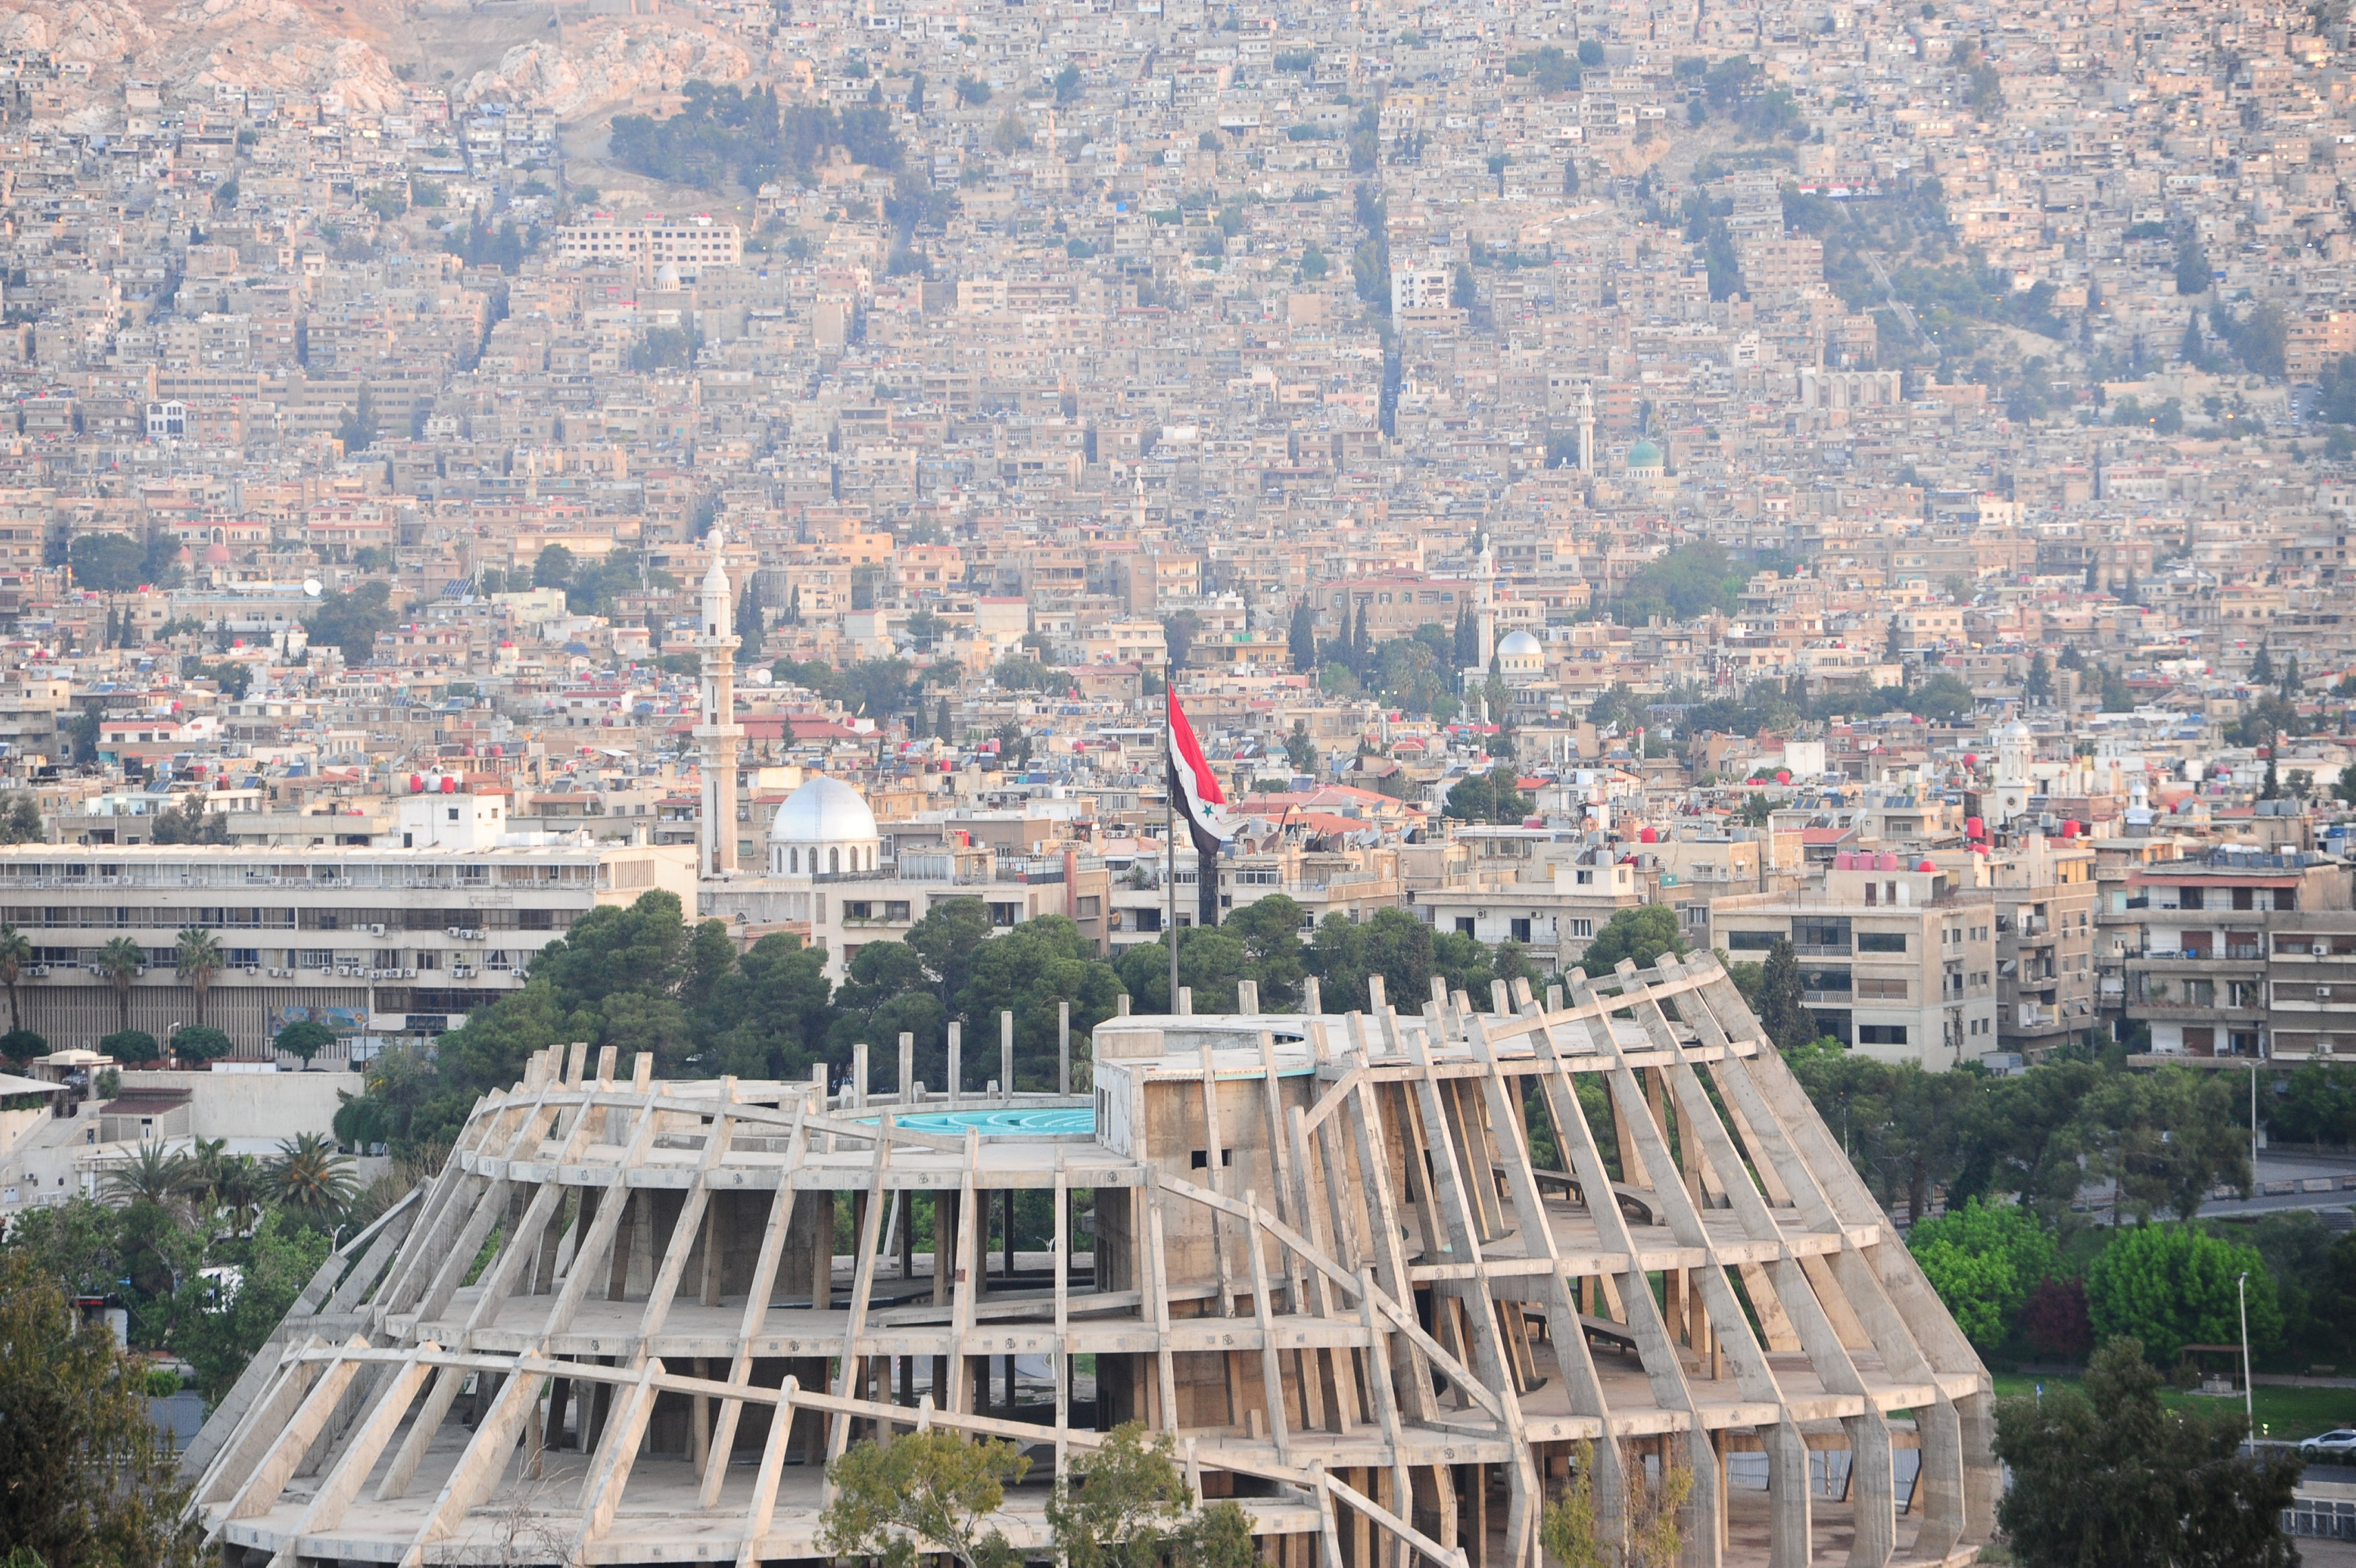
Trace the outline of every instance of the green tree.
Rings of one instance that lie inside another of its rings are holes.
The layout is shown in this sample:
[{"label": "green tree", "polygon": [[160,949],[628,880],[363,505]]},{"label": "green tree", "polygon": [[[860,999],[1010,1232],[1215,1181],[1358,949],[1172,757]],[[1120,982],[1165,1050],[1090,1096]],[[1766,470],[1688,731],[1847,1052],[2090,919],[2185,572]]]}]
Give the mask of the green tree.
[{"label": "green tree", "polygon": [[2179,295],[2197,295],[2206,293],[2211,285],[2211,268],[2206,252],[2196,236],[2188,232],[2179,242],[2175,263],[2175,286]]},{"label": "green tree", "polygon": [[37,800],[31,795],[9,794],[0,804],[0,845],[8,845],[42,842],[46,836],[45,824]]},{"label": "green tree", "polygon": [[1548,1555],[1563,1568],[1673,1568],[1683,1560],[1680,1514],[1692,1489],[1693,1473],[1672,1445],[1664,1450],[1665,1464],[1658,1481],[1650,1480],[1642,1464],[1622,1464],[1625,1495],[1612,1509],[1596,1493],[1597,1468],[1592,1443],[1582,1440],[1573,1453],[1571,1482],[1540,1516],[1539,1537]]},{"label": "green tree", "polygon": [[[1232,1012],[1237,1005],[1237,983],[1247,976],[1245,944],[1231,928],[1224,927],[1186,926],[1178,929],[1178,984],[1190,991],[1196,1012]],[[1138,1013],[1166,1013],[1173,1010],[1170,994],[1170,933],[1165,931],[1153,944],[1127,946],[1115,958],[1116,974]]]},{"label": "green tree", "polygon": [[44,1273],[33,1250],[12,1245],[0,1253],[0,1549],[59,1565],[116,1564],[144,1568],[194,1568],[204,1560],[201,1524],[189,1514],[187,1488],[176,1477],[177,1457],[147,1413],[144,1368],[119,1350],[103,1323],[80,1321],[56,1278]]},{"label": "green tree", "polygon": [[182,1026],[172,1033],[168,1044],[171,1055],[183,1061],[206,1062],[225,1058],[234,1051],[234,1041],[222,1030],[204,1025]]},{"label": "green tree", "polygon": [[32,944],[13,924],[0,923],[0,987],[5,987],[8,997],[12,1033],[27,1033],[23,1029],[19,1009],[18,987],[24,970],[31,965],[33,955]]},{"label": "green tree", "polygon": [[1976,1197],[1943,1215],[1916,1221],[1908,1234],[1908,1244],[1925,1275],[1968,1339],[1987,1351],[2001,1344],[2031,1289],[2054,1269],[2055,1242],[2032,1212],[2013,1205],[1983,1206]]},{"label": "green tree", "polygon": [[273,1040],[275,1050],[295,1056],[307,1067],[322,1051],[334,1046],[337,1036],[328,1026],[313,1019],[300,1019],[283,1028]]},{"label": "green tree", "polygon": [[393,624],[390,583],[373,580],[327,600],[304,624],[310,643],[338,647],[348,664],[364,665],[371,661],[377,638]]},{"label": "green tree", "polygon": [[2122,1203],[2139,1217],[2168,1209],[2179,1220],[2193,1219],[2212,1190],[2223,1184],[2252,1191],[2247,1136],[2233,1084],[2221,1075],[2173,1065],[2150,1072],[2108,1073],[2087,1093],[2073,1119],[2072,1131],[2092,1175],[2116,1179]]},{"label": "green tree", "polygon": [[914,1568],[924,1552],[945,1553],[963,1568],[1011,1568],[1022,1559],[996,1528],[984,1529],[984,1521],[1003,1505],[1005,1484],[1021,1480],[1030,1465],[1012,1443],[988,1439],[970,1442],[952,1431],[937,1428],[896,1435],[887,1446],[862,1441],[830,1464],[826,1474],[837,1491],[820,1517],[819,1543],[828,1555],[862,1558],[884,1568]]},{"label": "green tree", "polygon": [[994,1032],[1001,1010],[1014,1015],[1017,1083],[1052,1090],[1056,1081],[1059,1004],[1068,1003],[1074,1036],[1080,1037],[1114,1014],[1123,987],[1112,966],[1095,958],[1093,943],[1066,916],[1042,916],[1021,923],[981,946],[973,954],[958,1006],[970,1030]]},{"label": "green tree", "polygon": [[225,964],[222,949],[210,933],[199,926],[189,926],[177,933],[174,965],[178,978],[192,988],[194,1018],[196,1024],[202,1027],[210,984]]},{"label": "green tree", "polygon": [[131,1030],[130,1000],[133,985],[146,965],[145,950],[134,940],[128,937],[118,937],[111,940],[100,949],[97,959],[99,971],[117,992],[122,1032]]},{"label": "green tree", "polygon": [[150,842],[159,845],[225,845],[229,840],[227,816],[209,812],[202,794],[190,791],[180,797],[179,804],[155,816],[150,833]]},{"label": "green tree", "polygon": [[167,1343],[197,1371],[198,1386],[211,1403],[222,1399],[278,1327],[298,1296],[325,1261],[332,1243],[325,1231],[296,1223],[284,1211],[271,1211],[251,1236],[228,1240],[209,1254],[217,1264],[236,1268],[236,1285],[226,1292],[210,1277],[192,1270],[177,1286],[166,1306],[170,1325]]},{"label": "green tree", "polygon": [[84,535],[73,540],[68,551],[68,561],[76,585],[101,592],[128,592],[139,587],[144,580],[141,571],[145,553],[138,542],[120,533]]},{"label": "green tree", "polygon": [[938,901],[910,928],[904,941],[918,955],[944,1007],[952,1006],[964,991],[974,955],[995,933],[986,903],[978,897],[958,897]]},{"label": "green tree", "polygon": [[1509,764],[1500,763],[1484,773],[1470,773],[1451,789],[1443,807],[1443,815],[1471,823],[1487,823],[1519,826],[1534,809],[1531,796],[1518,789],[1518,772]]},{"label": "green tree", "polygon": [[1299,1005],[1306,965],[1306,951],[1300,935],[1306,923],[1306,910],[1290,897],[1280,893],[1262,898],[1227,913],[1218,930],[1239,943],[1242,952],[1241,977],[1257,985],[1262,1010],[1272,1012],[1290,1011]]},{"label": "green tree", "polygon": [[2298,1559],[2280,1527],[2303,1465],[2292,1449],[2239,1453],[2247,1426],[2240,1406],[2222,1402],[2214,1412],[2166,1409],[2159,1399],[2160,1377],[2143,1359],[2141,1344],[2125,1338],[2097,1350],[2083,1387],[1999,1401],[1994,1451],[2011,1474],[2013,1485],[1998,1503],[1997,1517],[2015,1560],[2026,1568],[2145,1568],[2162,1563],[2287,1568]]},{"label": "green tree", "polygon": [[1075,1453],[1070,1480],[1059,1477],[1045,1509],[1055,1557],[1071,1568],[1248,1568],[1258,1559],[1248,1520],[1236,1503],[1223,1500],[1196,1511],[1168,1433],[1147,1437],[1141,1422],[1117,1425],[1101,1448]]},{"label": "green tree", "polygon": [[339,1215],[358,1191],[351,1160],[338,1152],[332,1139],[316,1133],[305,1133],[281,1142],[279,1155],[268,1165],[269,1175],[277,1202],[290,1212],[314,1220],[329,1221]]},{"label": "green tree", "polygon": [[[98,1051],[120,1063],[139,1063],[155,1061],[160,1054],[155,1036],[143,1030],[123,1029],[101,1038]],[[99,1092],[103,1095],[108,1093],[102,1085]]]},{"label": "green tree", "polygon": [[2274,1283],[2255,1249],[2219,1239],[2196,1227],[2178,1222],[2131,1227],[2097,1255],[2087,1275],[2088,1308],[2099,1339],[2134,1339],[2163,1362],[2172,1361],[2185,1345],[2234,1343],[2241,1339],[2237,1278],[2246,1272],[2249,1333],[2253,1349],[2263,1351],[2278,1342],[2282,1326]]},{"label": "green tree", "polygon": [[14,1028],[0,1036],[0,1056],[20,1072],[33,1060],[48,1052],[49,1048],[46,1039],[35,1031],[20,1028]]},{"label": "green tree", "polygon": [[1320,977],[1323,1001],[1327,1012],[1363,1010],[1369,1006],[1368,976],[1381,975],[1389,1004],[1412,1015],[1428,997],[1433,967],[1432,930],[1404,909],[1380,909],[1363,923],[1352,922],[1344,913],[1329,914],[1319,926],[1306,955],[1309,970]]},{"label": "green tree", "polygon": [[1618,911],[1591,938],[1578,958],[1578,965],[1594,978],[1612,973],[1622,959],[1633,960],[1639,968],[1651,968],[1664,953],[1682,958],[1687,950],[1677,928],[1676,911],[1665,905],[1645,905]]},{"label": "green tree", "polygon": [[532,572],[532,585],[536,588],[564,588],[570,583],[576,571],[576,558],[569,549],[560,544],[549,544],[536,556]]},{"label": "green tree", "polygon": [[375,443],[378,432],[376,413],[371,389],[363,382],[354,405],[346,414],[337,430],[337,438],[347,457],[356,454]]},{"label": "green tree", "polygon": [[1752,1008],[1769,1039],[1786,1052],[1799,1050],[1815,1039],[1817,1032],[1813,1016],[1805,1008],[1804,982],[1794,949],[1788,939],[1778,937],[1772,944],[1762,964],[1760,993]]}]

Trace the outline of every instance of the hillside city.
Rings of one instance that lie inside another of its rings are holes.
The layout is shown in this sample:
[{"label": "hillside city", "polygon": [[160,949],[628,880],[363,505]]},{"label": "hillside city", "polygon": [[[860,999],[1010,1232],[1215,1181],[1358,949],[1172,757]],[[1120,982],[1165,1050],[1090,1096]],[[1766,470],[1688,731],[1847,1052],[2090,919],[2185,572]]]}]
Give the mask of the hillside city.
[{"label": "hillside city", "polygon": [[[307,1562],[434,1374],[367,1519],[408,1520],[338,1561],[675,1561],[728,1484],[736,1560],[809,1560],[848,1442],[916,1404],[1054,1454],[1039,1482],[1127,1420],[1205,1435],[1218,1495],[1262,1502],[1229,1568],[1387,1563],[1584,1566],[1537,1521],[1605,1438],[1668,1561],[1969,1562],[1999,1525],[2019,1564],[2153,1561],[2210,1506],[2325,1564],[2356,1537],[2356,27],[2346,1],[1431,0],[357,0],[0,1],[0,1291],[143,1357],[121,1495],[162,1497],[131,1560]],[[2051,1524],[2071,1486],[2136,1499],[2164,1399],[2182,1471],[2223,1478],[2154,1529]],[[528,1477],[569,1444],[598,1477],[576,1546],[521,1547]],[[604,1335],[551,1378],[559,1329],[489,1337],[506,1292]],[[615,1509],[640,1443],[709,1472],[663,1502]],[[1217,1104],[1249,1079],[1262,1186],[1237,1200]],[[0,1555],[55,1568],[100,1560],[0,1510]],[[978,1296],[1055,1331],[973,1352]],[[0,1325],[0,1368],[49,1365],[27,1308]],[[1270,1289],[1328,1317],[1278,1351]],[[701,1339],[648,1360],[674,1293]],[[755,1350],[772,1296],[812,1339]],[[1575,1085],[1550,1019],[1595,1028]],[[934,1101],[992,1123],[900,1129]],[[1552,1376],[1547,1438],[1518,1424]]]}]

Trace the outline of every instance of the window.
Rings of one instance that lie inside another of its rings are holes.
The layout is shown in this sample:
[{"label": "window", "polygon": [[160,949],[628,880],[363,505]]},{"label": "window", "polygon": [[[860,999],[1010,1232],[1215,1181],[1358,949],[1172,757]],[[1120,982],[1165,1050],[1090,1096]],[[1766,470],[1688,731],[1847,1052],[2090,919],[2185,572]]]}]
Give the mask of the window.
[{"label": "window", "polygon": [[[905,922],[910,918],[910,903],[906,901],[887,901],[884,905],[884,917],[886,921]],[[1080,901],[1082,914],[1092,914],[1098,912],[1094,906],[1101,901],[1095,898],[1085,898]]]},{"label": "window", "polygon": [[2277,911],[2292,911],[2295,907],[2295,890],[2287,888],[2273,889],[2273,908]]},{"label": "window", "polygon": [[1593,934],[1593,923],[1591,919],[1575,918],[1569,922],[1569,934],[1575,939],[1583,939],[1591,938]]},{"label": "window", "polygon": [[328,950],[298,950],[295,956],[294,968],[326,970],[333,965],[333,953]]},{"label": "window", "polygon": [[255,967],[261,965],[260,951],[256,949],[234,947],[227,950],[227,962],[230,967]]},{"label": "window", "polygon": [[798,872],[800,869],[799,864],[800,858],[798,848],[788,848],[788,871],[793,872]]},{"label": "window", "polygon": [[992,902],[988,905],[993,927],[1010,928],[1018,923],[1021,905],[1011,902]]},{"label": "window", "polygon": [[2246,888],[2237,888],[2233,890],[2233,908],[2236,911],[2249,911],[2254,908],[2254,890]]},{"label": "window", "polygon": [[1509,921],[1510,933],[1511,940],[1526,944],[1531,941],[1532,921],[1528,918],[1515,918]]},{"label": "window", "polygon": [[1909,1027],[1904,1025],[1859,1025],[1857,1031],[1858,1045],[1879,1045],[1903,1046],[1909,1043]]},{"label": "window", "polygon": [[830,848],[828,852],[829,869],[830,873],[839,873],[841,869],[840,856],[840,850],[835,848]]},{"label": "window", "polygon": [[1472,917],[1459,916],[1454,918],[1454,930],[1459,933],[1470,936],[1475,933],[1475,920]]},{"label": "window", "polygon": [[1768,931],[1740,931],[1728,933],[1728,944],[1730,951],[1768,951],[1781,938],[1782,933]]},{"label": "window", "polygon": [[1855,983],[1856,994],[1859,999],[1905,1000],[1909,994],[1909,982],[1902,978],[1859,977]]},{"label": "window", "polygon": [[2196,911],[2204,909],[2204,889],[2187,887],[2179,890],[2179,905],[2180,909]]},{"label": "window", "polygon": [[1874,953],[1890,953],[1901,954],[1907,952],[1907,938],[1904,933],[1856,933],[1856,951],[1860,954]]}]

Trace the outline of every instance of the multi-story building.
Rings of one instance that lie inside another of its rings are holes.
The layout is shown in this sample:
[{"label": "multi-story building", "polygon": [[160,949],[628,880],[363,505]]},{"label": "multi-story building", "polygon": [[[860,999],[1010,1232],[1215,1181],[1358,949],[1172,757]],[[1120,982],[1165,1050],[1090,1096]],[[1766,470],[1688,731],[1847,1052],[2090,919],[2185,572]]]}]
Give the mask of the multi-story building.
[{"label": "multi-story building", "polygon": [[1798,892],[1735,895],[1712,901],[1712,944],[1736,961],[1761,962],[1778,941],[1790,941],[1802,965],[1805,997],[1819,1029],[1869,1056],[1942,1071],[1999,1050],[1995,894],[1977,880],[1977,868],[1936,869],[1930,860],[1906,861],[1897,855],[1841,852],[1818,888]]},{"label": "multi-story building", "polygon": [[1462,933],[1492,944],[1512,940],[1528,949],[1531,962],[1545,970],[1569,968],[1614,913],[1645,904],[1646,880],[1633,862],[1585,844],[1585,834],[1546,828],[1484,827],[1458,830],[1472,850],[1465,870],[1408,891],[1408,908],[1436,931]]},{"label": "multi-story building", "polygon": [[2059,841],[2031,835],[2016,849],[1995,858],[1993,864],[1999,1049],[2032,1059],[2041,1057],[2095,1028],[2094,919],[2096,898],[2094,849],[2082,840]]},{"label": "multi-story building", "polygon": [[[369,1043],[438,1035],[521,985],[534,956],[598,905],[628,903],[659,888],[693,902],[692,855],[673,849],[504,831],[504,796],[414,793],[398,801],[401,831],[371,846],[289,844],[268,848],[143,845],[24,845],[0,848],[0,918],[25,934],[34,950],[17,993],[24,1024],[57,1047],[84,1048],[128,1026],[166,1041],[176,1027],[203,1022],[229,1032],[241,1056],[262,1057],[287,1022],[325,1021],[338,1032],[337,1061],[366,1054]],[[176,968],[177,933],[192,927],[212,933],[225,960],[202,1000]],[[100,956],[109,943],[127,936],[143,949],[146,964],[120,992]]]},{"label": "multi-story building", "polygon": [[2356,1028],[2335,1023],[2356,997],[2356,908],[2351,908],[2350,867],[2314,853],[2270,854],[2216,848],[2200,856],[2151,865],[2130,874],[2130,902],[2143,905],[2148,945],[2126,959],[2126,1018],[2148,1029],[2148,1051],[2155,1056],[2302,1058],[2356,1047]]}]

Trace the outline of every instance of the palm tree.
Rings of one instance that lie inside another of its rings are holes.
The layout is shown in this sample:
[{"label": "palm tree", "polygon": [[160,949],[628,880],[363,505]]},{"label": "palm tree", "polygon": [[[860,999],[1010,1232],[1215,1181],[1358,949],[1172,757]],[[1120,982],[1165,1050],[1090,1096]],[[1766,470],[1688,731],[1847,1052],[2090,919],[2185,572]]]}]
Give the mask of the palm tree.
[{"label": "palm tree", "polygon": [[181,980],[190,986],[194,994],[194,1020],[197,1027],[204,1027],[206,1001],[212,978],[224,965],[224,954],[213,935],[202,928],[193,926],[178,932],[175,959],[176,971]]},{"label": "palm tree", "polygon": [[108,942],[98,953],[99,968],[117,992],[121,1012],[121,1029],[127,1032],[131,1029],[131,992],[134,982],[146,964],[145,950],[130,937],[118,937]]},{"label": "palm tree", "polygon": [[12,1031],[22,1028],[18,1008],[17,983],[22,970],[30,965],[33,956],[32,947],[27,939],[11,924],[0,923],[0,987],[5,987],[9,1004]]},{"label": "palm tree", "polygon": [[306,1133],[281,1143],[279,1157],[269,1166],[270,1179],[282,1207],[330,1221],[358,1195],[353,1161],[340,1153],[332,1140],[321,1134]]},{"label": "palm tree", "polygon": [[187,1155],[167,1150],[160,1142],[142,1143],[128,1162],[107,1171],[103,1190],[107,1197],[127,1205],[142,1200],[166,1206],[186,1195],[190,1189],[192,1169]]}]

